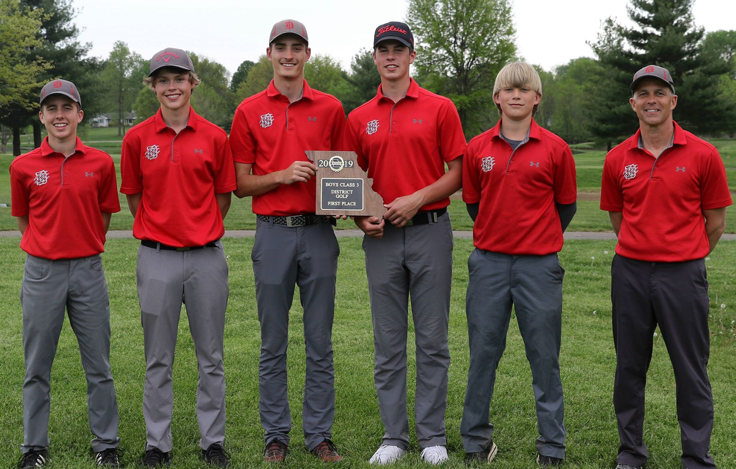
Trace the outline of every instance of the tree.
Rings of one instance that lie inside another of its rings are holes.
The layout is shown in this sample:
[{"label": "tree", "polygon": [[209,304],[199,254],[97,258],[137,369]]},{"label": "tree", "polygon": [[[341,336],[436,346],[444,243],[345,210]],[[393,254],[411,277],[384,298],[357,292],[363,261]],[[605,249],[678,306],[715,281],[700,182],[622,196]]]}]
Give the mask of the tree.
[{"label": "tree", "polygon": [[545,90],[545,96],[541,103],[550,98],[554,100],[554,107],[552,111],[549,129],[570,143],[584,142],[590,140],[592,136],[589,126],[591,119],[591,110],[598,95],[599,89],[598,79],[600,75],[600,66],[597,61],[585,57],[571,60],[568,64],[556,68],[554,84],[551,90]]},{"label": "tree", "polygon": [[132,109],[132,105],[143,85],[142,81],[146,74],[145,61],[139,54],[130,51],[126,43],[122,41],[116,41],[105,64],[102,76],[107,86],[107,101],[111,109],[116,109],[118,114],[118,136],[125,135],[125,115]]},{"label": "tree", "polygon": [[339,95],[346,92],[348,84],[346,79],[347,74],[342,68],[338,60],[328,55],[319,54],[315,54],[305,63],[304,74],[311,88],[336,96],[340,99]]},{"label": "tree", "polygon": [[246,60],[241,63],[236,71],[233,75],[230,85],[230,90],[234,93],[236,92],[238,87],[242,82],[246,80],[249,72],[256,64],[254,61]]},{"label": "tree", "polygon": [[[92,116],[101,109],[103,89],[104,84],[99,79],[101,68],[101,62],[95,58],[86,57],[92,44],[80,44],[76,38],[80,32],[72,22],[76,14],[70,0],[20,0],[20,10],[27,14],[36,13],[41,21],[40,27],[36,30],[37,37],[41,42],[40,46],[28,48],[25,56],[27,60],[34,60],[38,56],[51,66],[38,78],[38,83],[44,83],[56,78],[63,78],[75,82],[83,97],[85,113]],[[2,121],[13,129],[14,138],[13,151],[15,155],[20,155],[20,129],[32,124],[33,128],[35,147],[41,144],[41,123],[36,117],[37,109],[29,110],[21,106],[14,106]],[[26,98],[31,101],[38,98],[39,85]],[[3,49],[7,46],[3,44]]]},{"label": "tree", "polygon": [[246,80],[240,83],[236,92],[236,99],[238,104],[245,99],[262,91],[267,88],[273,78],[273,67],[266,54],[260,56],[258,61],[254,67],[249,72]]},{"label": "tree", "polygon": [[736,110],[734,104],[725,99],[719,91],[720,77],[732,70],[732,64],[719,57],[709,57],[702,53],[704,31],[702,27],[695,26],[692,14],[693,0],[633,0],[627,9],[628,16],[635,23],[633,27],[622,26],[610,18],[606,21],[597,41],[591,45],[603,68],[601,72],[601,96],[595,101],[593,133],[609,144],[634,132],[638,126],[627,100],[630,95],[628,87],[635,72],[645,65],[654,64],[667,68],[673,76],[679,99],[674,115],[677,121],[695,132],[721,132]]},{"label": "tree", "polygon": [[22,12],[17,1],[13,0],[0,0],[0,60],[0,118],[7,117],[11,107],[18,107],[29,110],[37,110],[37,99],[30,99],[31,95],[43,85],[39,80],[41,73],[49,66],[39,57],[27,57],[26,50],[41,46],[41,42],[36,36],[36,32],[41,26],[40,12]]},{"label": "tree", "polygon": [[234,99],[229,87],[230,75],[227,69],[221,64],[205,57],[201,57],[194,53],[187,52],[192,60],[196,73],[201,81],[192,94],[191,103],[195,110],[206,119],[215,124],[228,129],[232,120]]},{"label": "tree", "polygon": [[351,73],[345,77],[349,86],[348,91],[341,100],[347,113],[373,98],[376,95],[377,89],[381,82],[381,78],[374,63],[371,50],[361,49],[353,58],[351,62]]},{"label": "tree", "polygon": [[418,72],[417,76],[426,87],[452,99],[457,106],[467,136],[473,136],[489,126],[489,109],[495,109],[492,99],[492,89],[496,74],[516,53],[510,0],[410,0],[407,20],[413,30],[418,54],[415,62]]}]

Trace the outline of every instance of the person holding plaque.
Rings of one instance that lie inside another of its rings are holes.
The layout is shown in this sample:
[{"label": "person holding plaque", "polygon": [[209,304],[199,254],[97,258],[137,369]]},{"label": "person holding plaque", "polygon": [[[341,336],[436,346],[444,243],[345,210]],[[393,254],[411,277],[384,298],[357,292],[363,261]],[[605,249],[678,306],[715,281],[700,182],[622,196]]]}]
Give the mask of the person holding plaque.
[{"label": "person holding plaque", "polygon": [[373,180],[373,189],[383,197],[387,210],[384,217],[355,217],[356,224],[365,233],[364,248],[374,331],[375,353],[374,377],[381,417],[385,430],[382,443],[370,460],[371,464],[389,464],[402,457],[410,446],[407,410],[407,357],[408,301],[410,296],[416,339],[417,368],[415,409],[416,431],[422,459],[429,464],[439,464],[447,460],[445,421],[449,363],[448,328],[452,267],[453,233],[447,209],[450,195],[460,188],[463,156],[466,144],[458,113],[452,101],[423,89],[409,76],[409,69],[416,56],[413,36],[409,27],[402,22],[388,22],[375,30],[373,58],[382,81],[374,98],[349,114],[344,149],[356,152],[359,164]]},{"label": "person holding plaque", "polygon": [[541,466],[559,466],[566,456],[563,394],[559,366],[561,339],[563,270],[556,254],[563,248],[563,233],[575,214],[577,192],[575,163],[569,146],[562,139],[537,125],[533,118],[542,97],[542,83],[536,70],[527,63],[517,62],[505,66],[498,74],[494,86],[493,98],[501,116],[498,124],[470,141],[463,167],[463,199],[474,222],[473,235],[475,248],[468,261],[469,274],[466,303],[470,350],[470,364],[461,431],[467,462],[492,462],[498,450],[492,439],[494,428],[489,422],[489,408],[494,389],[497,367],[504,351],[513,305],[531,369],[538,423],[537,464]]},{"label": "person holding plaque", "polygon": [[257,217],[255,241],[252,253],[259,321],[261,325],[261,350],[259,368],[260,419],[265,431],[264,462],[283,462],[287,455],[291,422],[287,391],[287,355],[289,312],[293,301],[295,285],[300,289],[306,348],[306,377],[303,406],[303,427],[306,448],[322,461],[335,462],[342,459],[331,439],[335,405],[332,333],[337,265],[339,247],[333,229],[333,218],[315,215],[316,186],[315,182],[316,166],[306,158],[305,150],[340,150],[345,115],[341,103],[332,96],[310,88],[304,77],[304,67],[311,55],[306,28],[300,22],[287,19],[276,23],[272,28],[266,53],[273,66],[274,77],[267,89],[244,100],[236,110],[230,137],[237,177],[236,197],[252,196],[252,208]]}]

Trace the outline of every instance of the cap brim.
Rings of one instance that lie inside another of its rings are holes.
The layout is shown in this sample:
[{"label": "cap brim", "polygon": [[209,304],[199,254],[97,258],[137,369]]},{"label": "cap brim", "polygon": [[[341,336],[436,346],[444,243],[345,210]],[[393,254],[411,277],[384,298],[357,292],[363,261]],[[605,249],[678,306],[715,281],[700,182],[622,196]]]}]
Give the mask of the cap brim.
[{"label": "cap brim", "polygon": [[40,100],[39,104],[42,105],[43,101],[54,95],[63,95],[71,99],[72,101],[81,105],[81,104],[78,98],[74,96],[69,93],[62,91],[53,91],[51,92],[46,94],[44,98]]},{"label": "cap brim", "polygon": [[163,68],[169,67],[170,68],[177,68],[186,71],[192,71],[191,69],[183,66],[171,64],[164,64],[160,66],[151,71],[148,75],[148,77],[152,76],[154,73]]},{"label": "cap brim", "polygon": [[284,32],[282,33],[277,35],[272,39],[270,40],[269,45],[271,44],[279,38],[285,35],[291,35],[296,36],[300,38],[308,45],[309,43],[308,39],[307,39],[303,36],[297,33],[293,32]]},{"label": "cap brim", "polygon": [[407,40],[406,39],[394,36],[389,36],[380,39],[374,43],[374,49],[379,43],[391,40],[399,42],[403,44],[408,47],[413,48],[414,46]]},{"label": "cap brim", "polygon": [[675,90],[674,85],[666,80],[665,80],[660,77],[652,75],[645,75],[638,78],[631,83],[630,88],[631,91],[634,92],[638,83],[644,79],[647,78],[652,78],[660,80],[668,86],[674,94]]}]

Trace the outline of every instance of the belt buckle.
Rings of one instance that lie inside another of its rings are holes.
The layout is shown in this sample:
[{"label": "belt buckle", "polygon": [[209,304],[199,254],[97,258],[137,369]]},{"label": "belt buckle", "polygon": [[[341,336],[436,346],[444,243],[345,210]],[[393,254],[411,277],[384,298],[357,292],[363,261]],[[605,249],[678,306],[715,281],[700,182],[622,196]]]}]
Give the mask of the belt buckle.
[{"label": "belt buckle", "polygon": [[295,226],[293,223],[293,217],[291,216],[287,216],[285,217],[286,225],[287,227],[291,227]]}]

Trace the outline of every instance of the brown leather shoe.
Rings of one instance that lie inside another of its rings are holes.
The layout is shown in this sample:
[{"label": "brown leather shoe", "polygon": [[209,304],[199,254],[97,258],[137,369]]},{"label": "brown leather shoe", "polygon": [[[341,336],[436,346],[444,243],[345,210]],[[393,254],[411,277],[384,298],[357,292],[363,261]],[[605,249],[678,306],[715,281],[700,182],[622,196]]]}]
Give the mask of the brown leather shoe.
[{"label": "brown leather shoe", "polygon": [[268,443],[265,449],[263,458],[264,462],[271,462],[275,463],[280,462],[284,462],[288,452],[288,446],[285,444],[277,440],[271,441],[273,442]]},{"label": "brown leather shoe", "polygon": [[326,439],[312,450],[312,454],[326,463],[334,462],[338,462],[342,460],[342,456],[339,455],[336,446],[330,439]]}]

